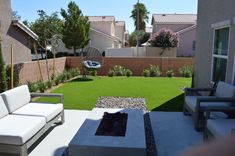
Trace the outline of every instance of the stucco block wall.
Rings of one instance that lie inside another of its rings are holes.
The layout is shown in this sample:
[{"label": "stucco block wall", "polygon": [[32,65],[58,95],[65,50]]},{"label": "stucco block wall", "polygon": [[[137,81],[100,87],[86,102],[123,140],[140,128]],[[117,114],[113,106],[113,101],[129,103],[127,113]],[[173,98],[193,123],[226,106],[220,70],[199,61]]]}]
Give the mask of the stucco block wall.
[{"label": "stucco block wall", "polygon": [[[22,63],[19,64],[20,68],[19,75],[20,83],[23,84],[28,82],[26,81],[35,82],[41,79],[41,78],[37,61],[32,61],[28,62]],[[66,62],[66,57],[62,57],[64,58],[56,58],[55,61],[55,74],[59,74],[63,72],[65,68]],[[40,66],[42,71],[43,81],[48,80],[48,75],[46,63],[46,60],[41,60],[40,62]],[[48,63],[49,75],[51,76],[53,73],[53,59],[48,59]]]},{"label": "stucco block wall", "polygon": [[[158,65],[164,77],[166,75],[166,71],[170,69],[173,69],[175,73],[175,76],[180,76],[179,72],[179,68],[183,66],[184,65],[194,66],[194,60],[191,58],[161,58],[157,57],[153,58],[145,58],[147,57],[139,58],[135,58],[137,57],[131,58],[123,58],[111,57],[107,58],[104,58],[102,68],[98,70],[98,75],[107,75],[108,72],[110,68],[112,68],[116,65],[121,65],[132,70],[134,76],[141,76],[142,74],[143,69],[144,69],[148,68],[150,64],[154,65]],[[75,68],[75,67],[79,67],[81,70],[81,61],[80,57],[67,57],[67,61],[66,61],[68,66]]]},{"label": "stucco block wall", "polygon": [[228,61],[227,69],[226,82],[231,83],[233,83],[233,70],[234,66],[235,38],[235,25],[233,21],[232,21],[235,16],[234,5],[235,7],[235,1],[233,0],[222,0],[224,1],[218,0],[199,0],[198,3],[198,15],[196,41],[197,39],[196,54],[196,63],[195,70],[196,68],[195,77],[195,86],[199,87],[203,87],[210,86],[211,80],[211,72],[213,40],[213,29],[211,28],[212,24],[220,22],[227,20],[231,21],[230,37]]}]

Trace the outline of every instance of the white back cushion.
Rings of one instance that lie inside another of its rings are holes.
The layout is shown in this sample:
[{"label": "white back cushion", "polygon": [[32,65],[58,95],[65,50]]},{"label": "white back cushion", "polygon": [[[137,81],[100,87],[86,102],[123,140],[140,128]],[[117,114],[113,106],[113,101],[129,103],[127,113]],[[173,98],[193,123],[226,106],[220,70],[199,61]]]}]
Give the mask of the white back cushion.
[{"label": "white back cushion", "polygon": [[9,113],[5,104],[1,96],[0,97],[0,119],[8,114],[9,114]]},{"label": "white back cushion", "polygon": [[235,97],[235,86],[233,86],[224,82],[220,81],[218,84],[218,87],[217,85],[215,96],[218,97],[225,97],[230,98]]},{"label": "white back cushion", "polygon": [[21,107],[30,102],[30,93],[28,89],[28,86],[27,85],[24,85],[17,87],[13,89],[11,89],[2,93],[3,100],[5,101],[7,107],[9,112],[11,113],[15,111],[17,109]]}]

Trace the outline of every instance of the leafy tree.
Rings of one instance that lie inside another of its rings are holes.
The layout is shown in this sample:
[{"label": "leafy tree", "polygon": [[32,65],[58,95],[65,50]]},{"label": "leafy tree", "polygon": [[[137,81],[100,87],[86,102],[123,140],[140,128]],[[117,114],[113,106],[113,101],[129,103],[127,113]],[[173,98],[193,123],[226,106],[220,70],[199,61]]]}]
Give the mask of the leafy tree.
[{"label": "leafy tree", "polygon": [[0,39],[0,93],[6,91],[7,89],[6,73],[5,64],[3,58],[2,52],[1,41],[1,37]]},{"label": "leafy tree", "polygon": [[129,38],[129,42],[130,46],[136,46],[137,44],[137,39],[136,41],[138,35],[139,41],[139,46],[142,46],[140,45],[148,41],[150,37],[150,34],[146,33],[146,32],[142,30],[140,31],[135,31],[132,33],[131,34]]},{"label": "leafy tree", "polygon": [[[134,29],[138,30],[138,28],[137,24],[139,23],[139,30],[141,30],[145,31],[146,25],[146,21],[147,23],[149,18],[148,16],[149,12],[148,11],[143,3],[139,3],[135,4],[131,13],[131,16],[129,17],[133,18],[135,27],[137,27]],[[137,22],[137,19],[139,19],[139,22]],[[139,18],[136,17],[139,15]]]},{"label": "leafy tree", "polygon": [[46,45],[49,39],[51,39],[53,35],[57,34],[61,34],[62,30],[62,27],[63,23],[61,19],[59,19],[58,15],[56,12],[51,14],[52,15],[47,15],[45,11],[41,10],[38,10],[38,12],[39,18],[34,22],[30,24],[30,28],[39,36],[38,42],[39,40],[40,45],[43,45],[41,46],[46,47]]},{"label": "leafy tree", "polygon": [[76,49],[83,48],[88,44],[89,40],[89,34],[90,24],[88,18],[83,16],[82,12],[76,4],[76,3],[71,1],[68,5],[67,13],[65,9],[61,9],[61,14],[63,17],[65,21],[63,27],[62,36],[62,40],[65,44],[66,48],[71,49],[73,49],[74,53],[75,56],[76,54]]},{"label": "leafy tree", "polygon": [[21,17],[18,13],[17,11],[12,11],[12,19],[15,20],[20,20],[21,18]]}]

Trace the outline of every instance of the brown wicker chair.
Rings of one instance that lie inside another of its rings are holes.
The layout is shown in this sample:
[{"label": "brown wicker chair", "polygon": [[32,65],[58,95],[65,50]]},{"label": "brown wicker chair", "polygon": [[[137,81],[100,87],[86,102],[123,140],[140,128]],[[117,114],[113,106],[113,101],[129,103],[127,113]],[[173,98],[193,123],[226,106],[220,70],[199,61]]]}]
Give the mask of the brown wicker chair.
[{"label": "brown wicker chair", "polygon": [[81,60],[82,69],[82,73],[85,78],[89,71],[92,71],[97,70],[101,68],[103,64],[103,58],[102,53],[96,48],[92,47],[88,47],[84,49],[83,50],[81,53],[82,62]]}]

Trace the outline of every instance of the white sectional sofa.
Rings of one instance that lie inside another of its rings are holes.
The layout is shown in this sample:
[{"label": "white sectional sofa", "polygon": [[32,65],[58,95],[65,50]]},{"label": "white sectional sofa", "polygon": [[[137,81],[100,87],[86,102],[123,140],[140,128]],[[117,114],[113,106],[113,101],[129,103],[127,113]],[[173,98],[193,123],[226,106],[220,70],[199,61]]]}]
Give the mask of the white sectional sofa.
[{"label": "white sectional sofa", "polygon": [[[56,94],[34,93],[30,93],[27,85],[22,85],[22,86],[12,89],[2,93],[0,97],[0,153],[6,153],[18,154],[21,156],[28,156],[28,148],[38,139],[54,124],[63,124],[64,122],[63,94]],[[44,103],[37,103],[31,102],[32,97],[36,97],[37,96],[56,97],[60,99],[60,103],[56,104]]]}]

